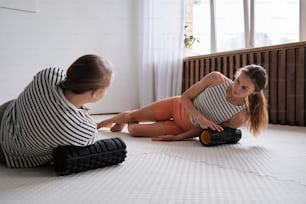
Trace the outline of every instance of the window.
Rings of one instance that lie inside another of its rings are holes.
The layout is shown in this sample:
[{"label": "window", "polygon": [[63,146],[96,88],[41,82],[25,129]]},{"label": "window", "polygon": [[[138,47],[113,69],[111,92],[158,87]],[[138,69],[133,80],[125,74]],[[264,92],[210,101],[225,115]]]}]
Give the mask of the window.
[{"label": "window", "polygon": [[280,0],[276,1],[260,0],[256,0],[254,6],[255,12],[255,22],[254,47],[269,45],[274,45],[279,44],[299,41],[299,0]]},{"label": "window", "polygon": [[243,5],[243,1],[239,0],[215,0],[215,11],[216,21],[215,19],[216,27],[216,43],[217,51],[226,51],[231,50],[240,49],[244,48],[244,22]]},{"label": "window", "polygon": [[[193,17],[192,22],[193,28],[192,30],[195,37],[199,38],[200,43],[195,43],[193,47],[193,54],[207,54],[213,52],[217,52],[240,49],[248,47],[256,47],[270,45],[275,45],[279,44],[299,41],[299,35],[303,25],[300,21],[300,11],[305,12],[304,9],[300,9],[302,2],[304,0],[279,0],[277,1],[269,0],[193,0]],[[244,42],[246,38],[248,45]],[[213,13],[210,9],[214,8]]]},{"label": "window", "polygon": [[204,0],[197,4],[194,4],[193,9],[193,32],[195,37],[199,39],[199,43],[194,43],[193,48],[193,54],[198,54],[209,53],[210,51],[210,9],[209,2],[208,0]]}]

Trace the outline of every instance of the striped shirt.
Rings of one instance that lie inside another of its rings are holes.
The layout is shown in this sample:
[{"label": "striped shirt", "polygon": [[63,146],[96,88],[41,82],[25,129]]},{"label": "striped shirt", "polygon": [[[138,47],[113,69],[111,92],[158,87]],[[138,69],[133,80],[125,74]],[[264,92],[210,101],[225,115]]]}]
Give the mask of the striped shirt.
[{"label": "striped shirt", "polygon": [[[226,98],[226,91],[229,85],[233,83],[231,80],[229,80],[221,84],[211,87],[208,88],[203,91],[193,100],[193,104],[198,111],[209,120],[210,120],[217,124],[221,124],[229,119],[236,114],[247,108],[246,104],[239,106],[234,105],[229,102]],[[191,123],[195,126],[199,126],[199,125],[196,119],[191,116],[190,117]]]},{"label": "striped shirt", "polygon": [[36,74],[31,82],[18,97],[18,98],[7,107],[4,113],[0,128],[0,139],[8,167],[14,168],[21,167],[34,167],[43,165],[49,163],[53,157],[52,155],[53,149],[59,145],[72,145],[83,146],[91,144],[95,142],[98,135],[96,124],[86,111],[77,108],[70,103],[65,97],[62,90],[59,86],[60,82],[65,79],[65,75],[64,70],[57,68],[49,68],[43,70]]}]

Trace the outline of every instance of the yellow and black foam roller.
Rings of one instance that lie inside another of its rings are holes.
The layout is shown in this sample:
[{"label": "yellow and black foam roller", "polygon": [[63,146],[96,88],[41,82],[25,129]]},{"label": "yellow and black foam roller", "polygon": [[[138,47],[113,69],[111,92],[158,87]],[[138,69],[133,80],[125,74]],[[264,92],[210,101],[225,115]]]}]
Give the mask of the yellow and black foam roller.
[{"label": "yellow and black foam roller", "polygon": [[237,143],[241,138],[241,131],[240,129],[236,129],[225,127],[224,126],[224,130],[220,132],[209,129],[203,129],[199,137],[199,139],[202,145],[207,146],[212,146],[224,144],[230,144]]}]

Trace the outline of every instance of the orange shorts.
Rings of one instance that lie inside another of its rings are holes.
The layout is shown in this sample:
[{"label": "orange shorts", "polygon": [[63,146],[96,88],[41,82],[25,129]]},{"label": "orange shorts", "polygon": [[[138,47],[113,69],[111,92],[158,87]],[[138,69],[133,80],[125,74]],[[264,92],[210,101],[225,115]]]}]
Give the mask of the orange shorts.
[{"label": "orange shorts", "polygon": [[177,97],[173,97],[160,100],[155,102],[151,104],[157,121],[162,122],[163,120],[167,134],[172,134],[174,135],[182,133],[188,130],[190,130],[194,128],[194,127],[190,121],[188,112],[185,109],[182,105],[180,100],[180,96],[175,96]]}]

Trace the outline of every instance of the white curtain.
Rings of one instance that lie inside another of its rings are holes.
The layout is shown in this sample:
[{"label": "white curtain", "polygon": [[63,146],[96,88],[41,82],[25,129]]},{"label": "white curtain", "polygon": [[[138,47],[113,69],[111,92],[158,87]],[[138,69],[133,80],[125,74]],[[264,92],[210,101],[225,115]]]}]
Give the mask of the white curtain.
[{"label": "white curtain", "polygon": [[216,37],[216,23],[215,6],[216,8],[215,0],[210,0],[210,16],[211,16],[210,20],[211,26],[210,24],[211,28],[210,30],[211,40],[211,44],[210,51],[211,53],[216,52],[217,48]]},{"label": "white curtain", "polygon": [[[253,48],[254,46],[254,0],[244,0],[243,4],[244,10],[244,30],[245,44],[245,48]],[[249,7],[249,3],[250,1],[250,5]]]},{"label": "white curtain", "polygon": [[139,78],[139,98],[140,106],[146,105],[154,101],[167,97],[181,94],[182,76],[183,50],[184,9],[185,0],[140,0],[139,3],[140,14],[139,19],[140,37],[140,49]]}]

